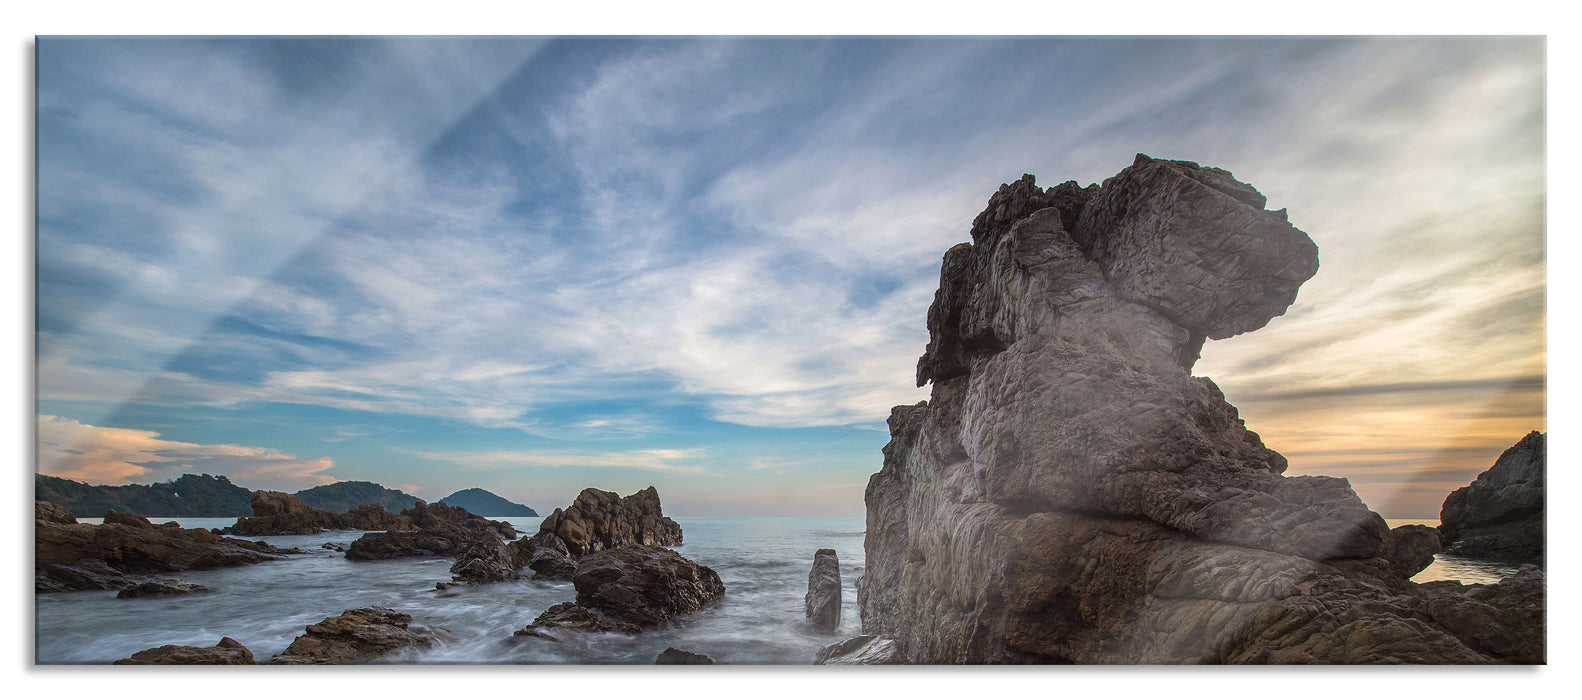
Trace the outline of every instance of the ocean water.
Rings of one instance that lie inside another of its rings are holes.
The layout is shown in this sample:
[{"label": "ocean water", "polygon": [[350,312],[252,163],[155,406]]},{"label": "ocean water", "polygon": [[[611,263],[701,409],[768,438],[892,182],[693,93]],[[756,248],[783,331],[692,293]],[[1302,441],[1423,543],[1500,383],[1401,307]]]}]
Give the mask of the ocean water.
[{"label": "ocean water", "polygon": [[[215,592],[161,599],[117,599],[115,591],[84,591],[35,595],[36,664],[102,664],[165,644],[212,646],[226,635],[247,646],[261,662],[284,650],[309,625],[348,609],[377,605],[404,612],[427,625],[445,630],[446,638],[429,650],[389,657],[386,662],[425,664],[650,664],[667,646],[708,655],[723,664],[810,664],[819,647],[861,633],[854,584],[863,562],[864,517],[843,518],[675,518],[684,530],[684,544],[673,548],[687,558],[716,570],[725,585],[725,596],[707,609],[662,628],[637,635],[582,635],[576,641],[512,640],[512,635],[553,604],[575,600],[571,582],[517,581],[436,591],[433,584],[450,580],[451,559],[422,557],[369,562],[352,561],[322,546],[326,541],[346,545],[365,533],[351,530],[303,536],[247,538],[312,551],[286,560],[225,569],[182,572],[171,576],[213,588]],[[804,599],[815,550],[833,547],[840,560],[843,612],[837,632],[816,632],[805,618]],[[154,523],[175,520],[185,527],[225,527],[235,518],[153,519]],[[536,533],[541,518],[504,518],[520,532]]]},{"label": "ocean water", "polygon": [[[447,634],[434,648],[386,658],[390,664],[650,664],[668,646],[711,656],[718,664],[807,665],[821,646],[861,633],[854,585],[863,563],[864,518],[677,518],[686,540],[676,551],[718,572],[726,587],[724,598],[699,613],[640,635],[584,635],[570,642],[512,638],[512,634],[552,605],[576,598],[570,582],[521,581],[435,590],[434,583],[450,580],[450,558],[415,558],[358,563],[322,546],[326,542],[347,545],[365,533],[346,531],[303,536],[248,538],[310,551],[287,560],[240,567],[173,574],[181,579],[211,587],[214,592],[162,599],[117,599],[115,591],[86,591],[35,595],[36,664],[104,664],[162,644],[211,646],[227,635],[246,645],[261,662],[284,650],[309,625],[352,608],[379,605],[403,612]],[[803,602],[815,550],[833,547],[840,559],[843,607],[840,627],[832,633],[817,632],[806,621]],[[1443,556],[1413,580],[1457,579],[1465,583],[1489,583],[1516,572],[1515,564]],[[234,518],[153,519],[156,523],[175,520],[185,527],[218,528],[234,523]],[[525,533],[536,533],[541,518],[501,518]],[[1391,520],[1391,527],[1411,522],[1432,522]]]}]

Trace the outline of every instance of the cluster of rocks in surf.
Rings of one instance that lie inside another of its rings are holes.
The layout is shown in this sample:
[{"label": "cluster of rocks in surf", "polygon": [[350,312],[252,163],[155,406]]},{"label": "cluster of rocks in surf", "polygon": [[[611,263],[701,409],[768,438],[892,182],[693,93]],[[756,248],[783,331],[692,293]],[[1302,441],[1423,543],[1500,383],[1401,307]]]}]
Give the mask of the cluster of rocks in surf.
[{"label": "cluster of rocks in surf", "polygon": [[182,594],[208,590],[203,587],[154,575],[194,570],[236,566],[279,560],[302,550],[276,548],[266,543],[225,537],[203,529],[185,529],[174,523],[155,525],[142,516],[112,511],[106,514],[101,525],[81,524],[64,507],[44,501],[35,501],[35,593],[81,590],[121,590],[124,598]]},{"label": "cluster of rocks in surf", "polygon": [[930,341],[918,365],[918,384],[934,383],[929,401],[893,409],[883,467],[867,485],[866,571],[857,584],[863,631],[873,639],[827,650],[826,662],[879,646],[908,663],[1541,663],[1544,658],[1544,574],[1534,566],[1496,585],[1414,584],[1407,579],[1431,561],[1439,540],[1428,527],[1390,529],[1340,478],[1283,475],[1287,461],[1249,430],[1212,381],[1190,375],[1205,340],[1257,330],[1285,311],[1318,264],[1316,246],[1258,193],[1223,170],[1142,156],[1103,185],[1038,187],[1032,175],[1000,188],[972,225],[972,242],[948,250],[928,322]]},{"label": "cluster of rocks in surf", "polygon": [[239,519],[233,526],[223,529],[219,533],[249,536],[305,535],[332,530],[405,530],[414,528],[411,518],[391,514],[378,504],[364,504],[344,513],[334,513],[311,506],[296,495],[274,491],[259,491],[253,493],[250,500],[253,516]]},{"label": "cluster of rocks in surf", "polygon": [[1470,557],[1542,562],[1545,552],[1546,500],[1545,496],[1546,436],[1538,431],[1533,431],[1503,453],[1489,469],[1483,472],[1470,484],[1451,493],[1442,504],[1439,532],[1447,544],[1445,553]]}]

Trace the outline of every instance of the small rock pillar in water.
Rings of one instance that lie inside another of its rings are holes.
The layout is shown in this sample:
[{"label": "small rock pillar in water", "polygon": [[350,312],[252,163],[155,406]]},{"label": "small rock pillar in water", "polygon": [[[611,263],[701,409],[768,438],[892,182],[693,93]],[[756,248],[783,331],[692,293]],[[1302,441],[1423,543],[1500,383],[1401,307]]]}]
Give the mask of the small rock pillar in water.
[{"label": "small rock pillar in water", "polygon": [[842,603],[841,598],[841,586],[838,559],[834,549],[821,549],[816,552],[813,566],[810,572],[808,591],[805,598],[806,614],[815,627],[823,631],[833,632],[839,627]]}]

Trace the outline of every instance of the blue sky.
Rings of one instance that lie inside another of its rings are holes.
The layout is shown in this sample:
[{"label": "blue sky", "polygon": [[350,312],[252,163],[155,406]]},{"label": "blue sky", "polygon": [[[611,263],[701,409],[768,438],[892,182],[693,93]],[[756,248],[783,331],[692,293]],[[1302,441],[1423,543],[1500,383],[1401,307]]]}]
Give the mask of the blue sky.
[{"label": "blue sky", "polygon": [[1343,475],[1386,517],[1434,517],[1446,491],[1469,480],[1528,430],[1545,428],[1545,46],[1540,39],[848,39],[39,39],[38,44],[38,470],[101,483],[166,481],[186,471],[226,474],[247,487],[295,490],[335,480],[373,480],[431,500],[476,485],[547,512],[588,485],[626,493],[653,483],[675,514],[860,514],[866,477],[879,468],[889,407],[927,398],[912,380],[941,260],[999,184],[1033,172],[1043,184],[1102,181],[1143,153],[1224,167],[1258,188],[1319,244],[1321,268],[1288,314],[1257,333],[1209,344],[1195,372],[1216,379],[1250,425],[1301,472]]}]

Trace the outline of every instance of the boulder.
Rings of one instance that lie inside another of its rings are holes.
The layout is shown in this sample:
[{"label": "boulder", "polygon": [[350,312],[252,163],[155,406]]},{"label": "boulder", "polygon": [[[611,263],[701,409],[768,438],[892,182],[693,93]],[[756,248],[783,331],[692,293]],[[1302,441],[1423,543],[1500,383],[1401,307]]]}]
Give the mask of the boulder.
[{"label": "boulder", "polygon": [[175,579],[158,578],[122,588],[117,595],[118,598],[154,598],[179,596],[194,593],[212,591],[209,587]]},{"label": "boulder", "polygon": [[347,549],[346,558],[354,560],[371,560],[415,556],[436,556],[453,557],[462,554],[477,533],[490,532],[505,540],[513,540],[517,537],[514,529],[509,523],[489,520],[443,503],[427,504],[421,502],[414,507],[404,510],[400,515],[411,529],[371,532],[354,541]]},{"label": "boulder", "polygon": [[576,562],[571,558],[563,541],[552,532],[541,532],[529,540],[532,549],[528,566],[534,573],[533,578],[538,579],[571,580],[576,573]]},{"label": "boulder", "polygon": [[709,656],[680,650],[673,647],[668,647],[659,654],[655,661],[655,665],[712,665],[716,662]]},{"label": "boulder", "polygon": [[57,524],[74,525],[78,523],[74,515],[65,507],[49,501],[35,500],[35,520]]},{"label": "boulder", "polygon": [[349,610],[306,627],[304,634],[297,637],[286,649],[271,660],[272,664],[358,664],[379,661],[396,651],[425,649],[431,647],[437,638],[436,631],[414,621],[410,615],[381,607],[368,607]]},{"label": "boulder", "polygon": [[35,519],[35,592],[48,592],[75,590],[111,590],[122,589],[135,583],[129,576],[234,566],[284,559],[287,555],[305,553],[300,550],[276,548],[266,543],[224,537],[204,529],[186,529],[173,524],[153,526],[140,516],[111,512],[102,526],[42,519]]},{"label": "boulder", "polygon": [[630,635],[640,633],[640,628],[634,624],[605,617],[575,603],[566,602],[554,605],[541,614],[529,625],[513,633],[513,639],[534,638],[556,641],[565,641],[580,634],[604,634],[613,633]]},{"label": "boulder", "polygon": [[871,635],[860,635],[820,648],[812,662],[816,665],[894,665],[907,663],[899,644],[894,640]]},{"label": "boulder", "polygon": [[809,575],[808,588],[805,598],[805,614],[817,630],[831,632],[838,628],[841,617],[842,593],[838,559],[834,549],[819,549],[815,554],[814,562]]},{"label": "boulder", "polygon": [[598,609],[608,617],[646,627],[654,627],[674,618],[694,613],[724,594],[724,587],[717,573],[666,548],[639,544],[633,544],[591,554],[578,561],[573,583],[577,592],[576,602],[585,607]]},{"label": "boulder", "polygon": [[651,486],[623,498],[614,493],[591,488],[583,490],[569,507],[555,510],[541,522],[539,534],[552,533],[564,543],[567,553],[574,558],[596,552],[632,544],[673,546],[682,544],[682,532],[680,526],[669,518],[663,516],[657,490]]},{"label": "boulder", "polygon": [[480,584],[521,579],[520,569],[527,564],[532,552],[531,543],[525,540],[507,543],[494,531],[484,531],[475,534],[452,566],[453,583]]},{"label": "boulder", "polygon": [[312,507],[296,495],[274,491],[258,491],[251,495],[252,517],[239,518],[236,524],[222,531],[223,533],[247,536],[306,535],[331,530],[378,530],[411,529],[410,520],[389,513],[377,504],[365,504],[342,515]]},{"label": "boulder", "polygon": [[1446,553],[1469,557],[1541,562],[1545,552],[1545,529],[1546,435],[1534,430],[1504,452],[1489,469],[1483,472],[1470,484],[1451,493],[1442,504],[1440,534],[1448,545]]},{"label": "boulder", "polygon": [[[932,383],[929,401],[892,409],[883,468],[868,481],[865,571],[857,589],[864,633],[893,641],[908,663],[1531,663],[1536,656],[1487,639],[1531,639],[1530,617],[1487,614],[1479,632],[1426,615],[1431,597],[1407,578],[1430,560],[1438,542],[1420,529],[1390,529],[1341,478],[1285,475],[1286,459],[1264,445],[1210,379],[1190,375],[1205,341],[1259,329],[1284,312],[1317,268],[1317,247],[1279,211],[1265,211],[1263,195],[1223,170],[1141,156],[1102,186],[1040,188],[1031,175],[1000,188],[973,224],[972,239],[945,252],[938,291],[926,317],[930,338],[916,369],[919,386]],[[1532,591],[1530,583],[1509,582],[1493,586],[1480,602],[1495,609]],[[1435,589],[1434,596],[1471,597],[1472,592]]]},{"label": "boulder", "polygon": [[244,646],[230,637],[223,637],[215,647],[199,647],[167,645],[138,652],[127,658],[115,661],[114,665],[253,665],[257,663],[252,653]]}]

